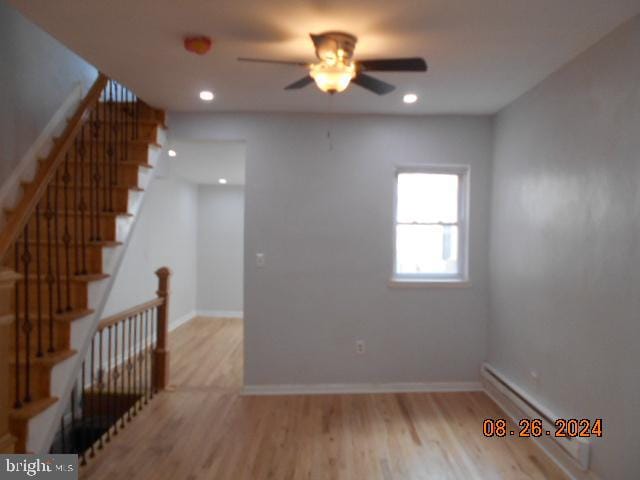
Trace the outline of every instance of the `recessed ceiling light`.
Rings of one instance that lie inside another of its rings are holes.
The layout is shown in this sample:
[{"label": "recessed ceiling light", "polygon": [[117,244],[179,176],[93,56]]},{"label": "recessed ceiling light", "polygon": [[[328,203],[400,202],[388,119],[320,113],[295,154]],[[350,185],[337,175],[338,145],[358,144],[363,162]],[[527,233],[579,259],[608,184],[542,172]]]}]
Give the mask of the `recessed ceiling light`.
[{"label": "recessed ceiling light", "polygon": [[403,102],[406,104],[411,104],[415,103],[418,99],[417,95],[413,93],[407,93],[409,94],[405,94],[403,98]]},{"label": "recessed ceiling light", "polygon": [[219,184],[227,184],[227,179],[223,178],[219,178],[218,181]]},{"label": "recessed ceiling light", "polygon": [[201,91],[199,95],[201,100],[206,101],[211,101],[214,99],[214,95],[213,92],[205,90],[203,91]]},{"label": "recessed ceiling light", "polygon": [[177,155],[176,151],[172,149],[168,150],[168,156],[171,157],[176,157]]}]

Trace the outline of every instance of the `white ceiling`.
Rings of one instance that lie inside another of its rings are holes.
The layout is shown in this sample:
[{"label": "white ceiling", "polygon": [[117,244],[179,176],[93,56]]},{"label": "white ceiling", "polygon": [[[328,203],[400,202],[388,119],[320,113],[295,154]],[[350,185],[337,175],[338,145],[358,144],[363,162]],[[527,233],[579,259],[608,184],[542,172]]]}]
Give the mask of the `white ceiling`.
[{"label": "white ceiling", "polygon": [[168,147],[176,151],[177,156],[166,159],[172,174],[196,184],[213,184],[218,185],[219,178],[225,178],[229,182],[225,185],[245,185],[245,171],[246,143],[236,141],[218,141],[214,142],[192,141],[183,141],[173,139]]},{"label": "white ceiling", "polygon": [[[640,12],[640,0],[235,0],[9,0],[18,9],[106,73],[124,82],[154,106],[175,110],[360,112],[377,113],[494,113],[629,18]],[[331,100],[312,85],[301,91],[284,92],[282,87],[304,75],[304,71],[285,66],[236,63],[237,56],[248,56],[313,61],[313,49],[307,33],[332,29],[343,29],[359,36],[356,57],[425,56],[431,68],[427,74],[377,74],[382,79],[398,85],[398,90],[382,98],[354,86]],[[186,52],[181,45],[184,34],[207,34],[216,42],[211,53],[203,58]],[[204,106],[196,96],[205,87],[216,92],[215,102]],[[403,93],[416,91],[421,101],[406,107],[401,101]]]}]

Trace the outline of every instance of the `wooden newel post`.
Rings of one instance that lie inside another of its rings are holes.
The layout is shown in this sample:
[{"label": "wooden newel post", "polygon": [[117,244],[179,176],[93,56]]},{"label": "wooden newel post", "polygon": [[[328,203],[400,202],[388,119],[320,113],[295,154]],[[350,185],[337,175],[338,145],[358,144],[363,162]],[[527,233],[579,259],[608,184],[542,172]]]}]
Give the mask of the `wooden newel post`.
[{"label": "wooden newel post", "polygon": [[15,311],[14,307],[15,299],[15,283],[21,276],[10,270],[5,268],[0,268],[0,453],[14,453],[15,438],[9,433],[9,414],[10,410],[9,387],[9,375],[10,339],[14,337],[11,333],[13,324],[15,320]]},{"label": "wooden newel post", "polygon": [[169,364],[170,358],[168,345],[169,307],[171,269],[167,267],[162,267],[155,272],[158,278],[158,288],[157,295],[165,301],[157,308],[157,340],[154,365],[155,364],[154,387],[159,390],[165,389],[169,384]]}]

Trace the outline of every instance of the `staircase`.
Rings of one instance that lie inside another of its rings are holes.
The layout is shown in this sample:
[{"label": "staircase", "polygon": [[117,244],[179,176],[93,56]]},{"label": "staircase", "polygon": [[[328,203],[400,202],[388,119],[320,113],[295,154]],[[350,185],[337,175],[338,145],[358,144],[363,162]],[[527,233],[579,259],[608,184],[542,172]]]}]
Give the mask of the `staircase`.
[{"label": "staircase", "polygon": [[164,137],[164,113],[149,106],[120,84],[100,75],[59,138],[48,158],[41,160],[34,180],[22,185],[23,195],[16,207],[6,211],[6,224],[0,236],[0,345],[0,452],[44,452],[48,449],[81,364],[93,336],[144,196],[144,190],[151,178],[150,170],[160,154],[160,143]]}]

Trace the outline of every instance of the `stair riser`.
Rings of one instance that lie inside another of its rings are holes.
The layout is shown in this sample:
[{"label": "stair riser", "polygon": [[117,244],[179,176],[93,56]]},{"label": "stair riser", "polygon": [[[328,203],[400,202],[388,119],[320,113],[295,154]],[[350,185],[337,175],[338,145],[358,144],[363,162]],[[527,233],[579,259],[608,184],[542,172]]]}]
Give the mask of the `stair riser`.
[{"label": "stair riser", "polygon": [[121,212],[126,212],[128,208],[129,190],[124,188],[119,188],[107,189],[103,183],[98,188],[86,186],[81,188],[77,188],[71,183],[66,189],[62,186],[57,186],[52,189],[51,201],[54,207],[57,198],[57,207],[61,210],[79,210],[79,206],[83,199],[85,204],[87,213],[91,204],[95,210],[96,204],[100,211],[113,207],[114,211]]},{"label": "stair riser", "polygon": [[[140,167],[134,165],[122,164],[115,168],[107,163],[105,168],[111,168],[107,178],[114,180],[119,185],[134,187],[138,187],[138,178]],[[81,183],[84,177],[84,183],[89,183],[89,179],[93,178],[95,167],[91,168],[88,164],[83,164],[72,162],[69,165],[69,171],[74,183]],[[100,169],[102,177],[104,177],[105,164],[99,164],[97,169]]]},{"label": "stair riser", "polygon": [[[29,378],[31,400],[35,400],[48,397],[50,393],[51,366],[32,363],[30,370],[30,380]],[[16,399],[15,393],[16,391],[15,378],[15,360],[13,360],[10,366],[10,371],[9,398],[13,405]],[[19,370],[20,383],[19,388],[21,401],[25,400],[26,365],[20,365]],[[31,357],[35,358],[35,352],[33,352]],[[23,354],[20,358],[24,358]]]},{"label": "stair riser", "polygon": [[[86,250],[86,256],[84,260],[82,257],[82,252],[80,248],[76,249],[76,245],[70,245],[69,250],[69,269],[67,269],[67,253],[66,248],[62,245],[52,245],[49,253],[49,247],[46,245],[39,245],[33,244],[29,246],[32,257],[32,261],[29,265],[29,273],[38,273],[37,249],[39,248],[40,260],[40,274],[47,274],[49,266],[49,258],[51,258],[51,267],[55,276],[59,272],[65,276],[69,273],[73,275],[79,274],[96,273],[102,273],[103,262],[102,253],[102,249],[98,247],[88,247]],[[13,267],[13,261],[14,255],[13,248],[9,251],[7,258],[12,260],[8,261],[6,266]],[[83,269],[86,265],[86,271]]]},{"label": "stair riser", "polygon": [[[81,216],[70,216],[68,220],[69,237],[71,243],[83,243],[83,238],[82,233],[84,230],[84,244],[89,243],[93,238],[96,231],[95,224],[95,216],[91,220],[88,214],[84,217],[84,227]],[[64,243],[65,233],[65,222],[59,220],[57,232],[53,221],[48,234],[46,223],[41,221],[39,241],[48,242],[49,234],[52,242]],[[98,218],[98,226],[97,230],[100,234],[100,240],[108,241],[112,241],[116,239],[116,217],[112,216],[103,216]],[[35,227],[35,221],[31,221],[29,227],[29,238],[34,242],[37,238],[37,230]],[[21,244],[20,251],[22,252],[23,248]]]},{"label": "stair riser", "polygon": [[95,160],[108,162],[117,161],[131,161],[139,163],[144,163],[148,158],[149,147],[148,143],[140,142],[129,142],[126,149],[121,146],[114,150],[114,147],[100,141],[92,145],[88,140],[85,144],[84,157],[81,152],[74,149],[69,153],[69,161],[79,161],[83,163],[90,163]]},{"label": "stair riser", "polygon": [[[106,163],[119,162],[126,161],[140,164],[144,164],[148,162],[149,147],[145,144],[137,144],[129,148],[125,154],[120,153],[116,156],[110,157],[106,155],[102,143],[90,154],[87,145],[84,157],[73,149],[69,152],[69,169],[71,169],[71,165],[76,162],[86,165],[105,162]],[[65,170],[61,170],[59,176],[61,177]]]},{"label": "stair riser", "polygon": [[[137,108],[131,102],[127,103],[123,102],[117,102],[115,103],[107,102],[99,104],[98,111],[99,118],[103,118],[104,114],[108,115],[114,111],[117,119],[127,118],[130,122],[131,116],[132,108]],[[164,115],[162,111],[157,110],[150,107],[143,102],[138,102],[137,109],[137,117],[139,121],[159,123],[163,123],[164,119]]]},{"label": "stair riser", "polygon": [[[38,303],[45,306],[48,311],[49,305],[49,300],[51,295],[52,304],[55,312],[66,311],[68,306],[67,301],[67,290],[70,295],[70,306],[74,309],[80,309],[87,308],[87,284],[84,282],[77,282],[71,281],[68,289],[65,280],[59,283],[54,283],[50,291],[49,285],[43,280],[40,285],[40,303],[38,300],[37,286],[35,281],[30,281],[29,294],[29,310],[33,312],[37,310]],[[20,308],[24,308],[24,286],[20,285],[18,289],[18,294]],[[58,301],[58,291],[60,291],[60,301]]]},{"label": "stair riser", "polygon": [[[70,349],[70,324],[66,323],[54,322],[53,335],[53,345],[55,351]],[[37,355],[39,345],[38,334],[38,325],[40,324],[36,313],[29,316],[33,328],[29,340],[31,356]],[[48,318],[43,317],[47,312],[43,312],[43,316],[41,323],[42,333],[42,351],[46,353],[49,349],[49,331],[50,331]],[[27,336],[20,330],[19,341],[19,346],[20,352],[24,352],[27,344]],[[13,359],[15,349],[15,329],[12,328],[10,346],[10,350]],[[24,320],[22,316],[20,319],[21,325]]]},{"label": "stair riser", "polygon": [[139,124],[137,132],[134,132],[130,119],[127,117],[127,124],[121,121],[117,122],[110,122],[109,119],[112,113],[107,112],[106,123],[101,116],[100,121],[94,130],[85,130],[85,140],[90,133],[94,139],[93,134],[97,134],[97,138],[102,141],[117,142],[121,143],[125,140],[155,142],[157,139],[157,124],[149,123],[145,123]]}]

